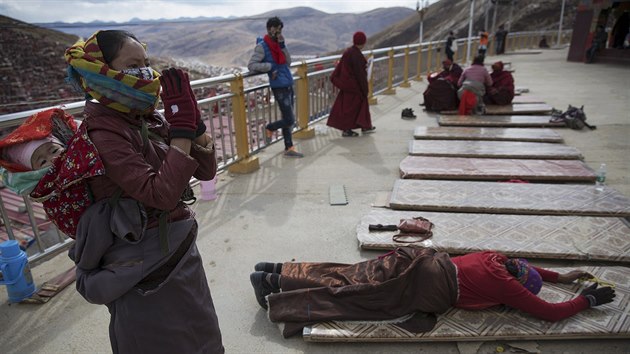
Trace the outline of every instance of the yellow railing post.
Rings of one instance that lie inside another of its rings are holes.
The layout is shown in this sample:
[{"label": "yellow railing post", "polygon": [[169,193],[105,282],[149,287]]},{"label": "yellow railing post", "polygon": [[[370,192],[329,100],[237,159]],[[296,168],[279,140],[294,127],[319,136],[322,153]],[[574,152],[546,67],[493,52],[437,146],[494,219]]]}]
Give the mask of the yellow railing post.
[{"label": "yellow railing post", "polygon": [[235,79],[230,82],[231,91],[234,96],[232,98],[232,116],[234,123],[236,143],[236,148],[237,162],[229,167],[227,171],[234,173],[249,173],[259,169],[259,164],[258,157],[254,156],[250,156],[249,150],[247,121],[244,91],[243,76],[237,73]]},{"label": "yellow railing post", "polygon": [[393,95],[396,93],[396,89],[393,86],[394,64],[394,50],[395,49],[391,48],[388,53],[388,71],[387,88],[383,93],[383,94],[388,95]]},{"label": "yellow railing post", "polygon": [[417,62],[417,74],[415,78],[416,81],[422,81],[422,58],[421,60],[422,54],[422,45],[420,44],[419,43],[417,52],[418,57]]},{"label": "yellow railing post", "polygon": [[430,74],[432,71],[431,64],[432,66],[432,45],[433,44],[429,43],[427,51],[427,75],[431,75]]},{"label": "yellow railing post", "polygon": [[[371,105],[376,105],[378,102],[377,98],[373,96],[373,81],[374,73],[373,75],[374,70],[375,69],[373,69],[371,75],[368,79],[368,104]],[[373,61],[374,57],[373,53],[370,53],[368,57],[368,61]],[[374,68],[375,64],[373,62],[373,67]]]},{"label": "yellow railing post", "polygon": [[510,47],[512,52],[516,50],[515,49],[516,36],[513,36],[511,39],[510,43]]},{"label": "yellow railing post", "polygon": [[298,130],[292,136],[296,138],[301,139],[313,138],[315,135],[315,131],[313,127],[308,125],[310,116],[309,111],[310,106],[309,91],[308,66],[304,60],[298,68],[297,73],[300,79],[296,81],[297,91],[297,118]]},{"label": "yellow railing post", "polygon": [[495,36],[491,36],[491,37],[488,42],[487,55],[490,56],[494,56],[495,54],[495,44],[496,40]]},{"label": "yellow railing post", "polygon": [[410,51],[408,46],[406,49],[405,47],[404,64],[403,81],[400,85],[400,87],[407,88],[411,86],[408,80],[409,72],[409,53]]}]

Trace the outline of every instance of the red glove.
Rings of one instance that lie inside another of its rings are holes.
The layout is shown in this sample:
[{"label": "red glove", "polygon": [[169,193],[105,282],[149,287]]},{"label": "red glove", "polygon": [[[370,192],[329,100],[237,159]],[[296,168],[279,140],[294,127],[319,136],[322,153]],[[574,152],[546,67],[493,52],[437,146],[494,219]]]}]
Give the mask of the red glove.
[{"label": "red glove", "polygon": [[[197,128],[196,130],[195,137],[198,137],[205,133],[205,132],[207,128],[205,124],[203,122],[201,118],[201,113],[197,103],[196,98],[193,91],[191,86],[189,84],[190,96],[192,97],[194,106],[194,110],[196,118],[196,124]],[[188,79],[188,74],[187,77]]]},{"label": "red glove", "polygon": [[165,110],[166,119],[170,125],[170,138],[185,138],[193,140],[197,129],[197,117],[195,111],[196,102],[192,96],[188,77],[186,73],[180,69],[171,68],[163,71],[160,77],[160,82],[163,89],[161,95]]}]

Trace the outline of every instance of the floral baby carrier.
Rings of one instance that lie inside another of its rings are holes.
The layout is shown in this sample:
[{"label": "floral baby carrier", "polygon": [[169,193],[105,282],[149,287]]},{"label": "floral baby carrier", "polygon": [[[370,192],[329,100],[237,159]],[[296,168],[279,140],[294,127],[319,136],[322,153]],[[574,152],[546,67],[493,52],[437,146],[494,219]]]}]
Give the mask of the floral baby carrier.
[{"label": "floral baby carrier", "polygon": [[49,170],[40,181],[30,195],[34,200],[42,202],[46,213],[52,222],[64,233],[74,239],[79,220],[84,211],[93,203],[93,198],[86,180],[88,178],[105,174],[105,169],[95,146],[88,136],[86,126],[82,124],[75,135],[69,141],[65,152],[56,159]]}]

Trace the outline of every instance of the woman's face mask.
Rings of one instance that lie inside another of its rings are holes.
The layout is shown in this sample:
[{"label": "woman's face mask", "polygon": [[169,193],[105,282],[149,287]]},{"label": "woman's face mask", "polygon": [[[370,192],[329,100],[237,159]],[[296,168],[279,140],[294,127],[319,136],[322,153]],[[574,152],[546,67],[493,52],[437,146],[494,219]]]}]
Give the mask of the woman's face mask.
[{"label": "woman's face mask", "polygon": [[152,68],[149,66],[145,67],[137,68],[129,68],[121,70],[122,73],[128,75],[136,77],[140,79],[151,81],[154,79],[153,72]]}]

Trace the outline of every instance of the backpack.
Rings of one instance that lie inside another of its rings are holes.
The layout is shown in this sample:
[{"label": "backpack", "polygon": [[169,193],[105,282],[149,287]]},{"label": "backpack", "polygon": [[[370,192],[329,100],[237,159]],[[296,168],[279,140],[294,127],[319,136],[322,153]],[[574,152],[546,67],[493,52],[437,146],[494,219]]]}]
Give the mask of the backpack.
[{"label": "backpack", "polygon": [[586,121],[586,116],[583,110],[583,105],[580,108],[569,105],[567,110],[563,112],[553,109],[552,112],[552,117],[549,122],[555,123],[560,122],[564,122],[566,126],[572,129],[577,130],[581,130],[586,126],[591,130],[595,130],[597,126],[589,125]]}]

